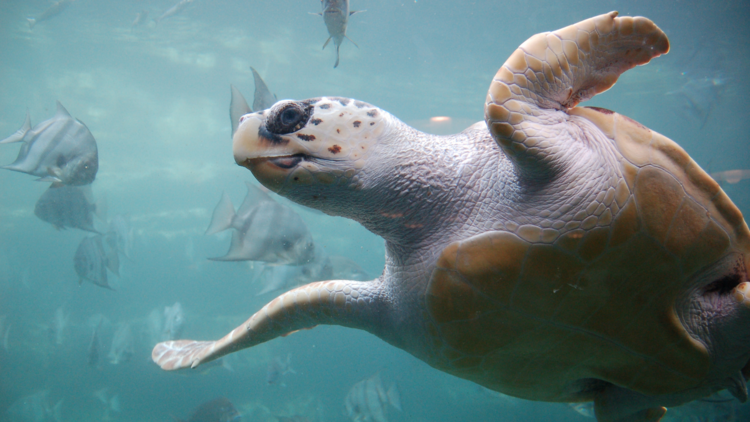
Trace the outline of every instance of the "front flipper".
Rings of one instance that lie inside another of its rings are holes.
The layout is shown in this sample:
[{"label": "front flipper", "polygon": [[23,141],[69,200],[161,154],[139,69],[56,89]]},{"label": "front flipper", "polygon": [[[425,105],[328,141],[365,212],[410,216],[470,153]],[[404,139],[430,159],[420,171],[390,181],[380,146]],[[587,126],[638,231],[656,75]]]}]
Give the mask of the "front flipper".
[{"label": "front flipper", "polygon": [[271,301],[244,323],[218,341],[202,341],[182,340],[162,342],[156,345],[152,352],[152,360],[165,370],[171,370],[192,367],[217,359],[227,354],[257,345],[300,329],[308,329],[320,324],[338,325],[372,331],[376,329],[376,321],[382,320],[382,291],[378,280],[367,282],[339,280],[312,283],[287,292]]},{"label": "front flipper", "polygon": [[552,32],[537,34],[526,41],[512,54],[495,76],[489,90],[485,108],[485,119],[494,138],[506,153],[522,171],[534,174],[554,172],[563,158],[563,151],[571,153],[571,148],[561,147],[560,142],[573,142],[567,110],[613,86],[621,73],[638,65],[646,64],[653,58],[669,51],[668,37],[651,21],[642,17],[617,17],[618,12],[610,12]]}]

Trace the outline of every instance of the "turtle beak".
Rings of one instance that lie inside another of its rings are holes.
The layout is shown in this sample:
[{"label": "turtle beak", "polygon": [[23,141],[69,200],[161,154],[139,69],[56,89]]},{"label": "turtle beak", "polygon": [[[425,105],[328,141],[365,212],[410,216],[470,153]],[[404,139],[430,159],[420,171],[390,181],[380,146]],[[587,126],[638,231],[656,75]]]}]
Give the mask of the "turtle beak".
[{"label": "turtle beak", "polygon": [[271,135],[265,128],[265,119],[262,113],[254,113],[241,116],[239,126],[233,138],[233,152],[236,163],[250,170],[263,185],[277,193],[284,181],[297,165],[303,161],[306,151],[295,142],[291,142],[287,137]]}]

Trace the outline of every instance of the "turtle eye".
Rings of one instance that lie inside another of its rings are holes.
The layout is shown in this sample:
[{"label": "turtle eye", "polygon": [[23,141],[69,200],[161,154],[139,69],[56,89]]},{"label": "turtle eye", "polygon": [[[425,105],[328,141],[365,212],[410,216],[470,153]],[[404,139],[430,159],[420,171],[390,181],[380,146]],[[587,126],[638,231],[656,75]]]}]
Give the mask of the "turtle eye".
[{"label": "turtle eye", "polygon": [[304,127],[312,114],[312,109],[309,105],[292,101],[278,103],[271,109],[266,124],[268,131],[274,134],[286,134],[294,132]]}]

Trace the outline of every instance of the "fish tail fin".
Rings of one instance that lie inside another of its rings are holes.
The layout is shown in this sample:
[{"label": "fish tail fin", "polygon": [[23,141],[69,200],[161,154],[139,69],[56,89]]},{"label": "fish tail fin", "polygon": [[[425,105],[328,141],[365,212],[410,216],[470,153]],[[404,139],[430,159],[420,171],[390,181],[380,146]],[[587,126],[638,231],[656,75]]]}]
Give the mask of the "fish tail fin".
[{"label": "fish tail fin", "polygon": [[334,65],[334,69],[335,67],[336,69],[339,64],[340,57],[339,54],[340,44],[336,46],[336,61]]},{"label": "fish tail fin", "polygon": [[329,42],[331,41],[332,37],[329,36],[325,43],[324,44],[322,48],[323,49],[325,49]]},{"label": "fish tail fin", "polygon": [[14,133],[8,137],[2,140],[0,140],[0,144],[11,143],[22,141],[26,134],[31,128],[30,115],[29,111],[27,109],[26,117],[24,122],[21,128],[20,128]]},{"label": "fish tail fin", "polygon": [[346,39],[348,39],[351,43],[355,45],[355,47],[359,48],[357,44],[346,35],[345,34]]},{"label": "fish tail fin", "polygon": [[36,19],[34,18],[26,18],[28,22],[30,29],[34,29],[33,28],[36,23]]},{"label": "fish tail fin", "polygon": [[389,403],[395,408],[399,411],[403,411],[402,410],[400,399],[400,394],[397,386],[394,382],[390,387],[387,392],[387,398]]},{"label": "fish tail fin", "polygon": [[210,235],[229,229],[235,216],[235,212],[234,207],[227,193],[223,192],[221,200],[217,205],[213,213],[211,222],[204,235]]}]

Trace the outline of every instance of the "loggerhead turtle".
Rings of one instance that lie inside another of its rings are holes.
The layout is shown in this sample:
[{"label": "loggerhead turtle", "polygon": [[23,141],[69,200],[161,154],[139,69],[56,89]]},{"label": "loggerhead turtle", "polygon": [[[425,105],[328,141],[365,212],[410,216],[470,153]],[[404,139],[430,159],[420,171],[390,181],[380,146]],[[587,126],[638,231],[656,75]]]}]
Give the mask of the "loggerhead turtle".
[{"label": "loggerhead turtle", "polygon": [[598,421],[659,421],[668,407],[726,389],[741,401],[748,399],[745,379],[750,373],[750,232],[739,210],[713,180],[674,142],[622,115],[604,109],[575,106],[612,86],[621,73],[669,51],[667,36],[651,21],[642,17],[620,17],[615,11],[530,38],[511,55],[492,80],[485,105],[485,120],[454,136],[433,136],[414,130],[384,111],[360,101],[329,97],[276,103],[271,109],[243,116],[233,144],[236,163],[248,168],[262,184],[295,202],[353,219],[386,240],[386,266],[380,278],[369,282],[338,280],[308,284],[279,296],[223,338],[215,342],[179,341],[159,343],[151,358],[166,370],[191,367],[315,324],[334,324],[366,330],[441,370],[519,398],[559,402],[594,401]]}]

